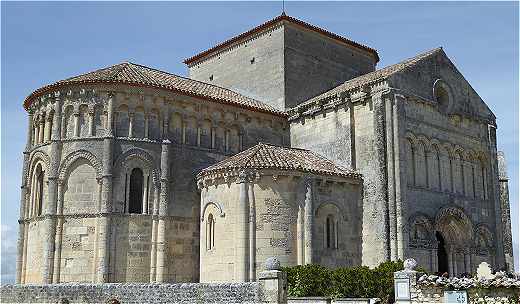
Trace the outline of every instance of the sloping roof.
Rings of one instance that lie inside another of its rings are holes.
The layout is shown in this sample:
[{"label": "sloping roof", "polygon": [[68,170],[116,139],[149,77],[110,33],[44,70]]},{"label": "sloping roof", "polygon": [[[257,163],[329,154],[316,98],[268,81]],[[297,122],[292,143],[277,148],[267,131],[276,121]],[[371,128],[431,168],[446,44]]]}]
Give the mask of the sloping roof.
[{"label": "sloping roof", "polygon": [[439,47],[420,54],[403,61],[363,75],[352,79],[345,82],[336,87],[301,104],[302,105],[308,104],[337,94],[343,92],[365,85],[367,85],[384,79],[398,72],[402,71],[415,65],[421,61],[434,55],[443,50]]},{"label": "sloping roof", "polygon": [[195,97],[203,98],[222,103],[230,104],[246,108],[269,113],[285,117],[284,113],[260,101],[245,96],[225,88],[183,77],[134,63],[126,62],[122,63],[56,82],[38,89],[26,98],[24,102],[24,107],[28,108],[29,104],[34,98],[59,87],[72,84],[117,83],[147,87],[160,88]]},{"label": "sloping roof", "polygon": [[229,39],[209,49],[184,60],[184,64],[190,64],[210,54],[227,47],[245,38],[255,34],[281,21],[287,21],[298,25],[326,36],[337,41],[348,44],[373,54],[377,63],[379,60],[379,56],[376,50],[367,46],[361,44],[318,27],[303,21],[290,16],[288,16],[283,13],[282,14],[250,30]]},{"label": "sloping roof", "polygon": [[283,147],[265,143],[260,143],[244,151],[230,157],[201,171],[198,177],[212,173],[232,170],[249,169],[274,169],[314,173],[314,174],[335,176],[361,178],[361,174],[337,165],[326,158],[308,150],[303,149]]}]

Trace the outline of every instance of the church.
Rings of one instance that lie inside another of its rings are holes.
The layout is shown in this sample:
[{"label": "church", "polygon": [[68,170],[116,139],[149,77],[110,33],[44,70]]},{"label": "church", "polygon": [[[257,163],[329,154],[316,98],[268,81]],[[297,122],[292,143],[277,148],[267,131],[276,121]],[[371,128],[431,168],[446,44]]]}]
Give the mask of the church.
[{"label": "church", "polygon": [[28,129],[23,161],[16,278],[17,283],[110,282],[254,282],[267,257],[276,256],[284,266],[316,263],[329,267],[365,265],[373,267],[385,261],[414,257],[424,269],[456,275],[475,272],[478,264],[486,260],[494,269],[514,269],[507,178],[504,155],[496,149],[496,117],[440,47],[380,69],[378,51],[298,19],[283,14],[185,60],[188,78],[127,61],[56,82],[33,91],[22,103],[28,114]]}]

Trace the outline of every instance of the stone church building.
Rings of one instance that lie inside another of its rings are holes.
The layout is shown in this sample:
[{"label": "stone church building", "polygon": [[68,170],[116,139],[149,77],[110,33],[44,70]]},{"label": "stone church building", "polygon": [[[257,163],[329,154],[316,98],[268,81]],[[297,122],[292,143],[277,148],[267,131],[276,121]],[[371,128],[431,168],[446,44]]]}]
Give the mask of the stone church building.
[{"label": "stone church building", "polygon": [[331,267],[362,265],[374,266],[384,261],[414,257],[425,269],[458,274],[474,272],[479,262],[488,261],[495,269],[513,269],[511,230],[505,162],[496,145],[496,117],[440,47],[384,68],[375,68],[380,58],[376,50],[284,14],[185,60],[190,74],[188,78],[133,63],[126,62],[49,84],[31,93],[23,103],[28,115],[27,143],[24,155],[17,266],[17,283],[102,282],[174,282],[253,281],[266,257],[275,256],[285,265],[317,263]]}]

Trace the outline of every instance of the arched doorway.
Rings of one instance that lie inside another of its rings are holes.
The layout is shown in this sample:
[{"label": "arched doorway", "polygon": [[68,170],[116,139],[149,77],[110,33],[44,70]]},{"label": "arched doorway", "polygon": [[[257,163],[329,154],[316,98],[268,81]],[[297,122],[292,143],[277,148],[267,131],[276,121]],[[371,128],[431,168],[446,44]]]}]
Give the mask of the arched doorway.
[{"label": "arched doorway", "polygon": [[440,243],[437,253],[439,257],[443,255],[442,248],[447,258],[438,260],[438,271],[446,270],[445,264],[441,270],[441,262],[447,261],[448,273],[452,276],[471,272],[471,258],[467,250],[472,245],[473,233],[473,226],[470,219],[461,208],[455,207],[447,207],[440,210],[436,217],[435,230],[439,233],[435,235],[439,242],[439,235],[442,239],[442,247]]},{"label": "arched doorway", "polygon": [[438,272],[442,273],[449,272],[449,268],[447,251],[446,250],[444,238],[440,232],[436,231],[435,235],[438,243],[437,252],[437,258]]}]

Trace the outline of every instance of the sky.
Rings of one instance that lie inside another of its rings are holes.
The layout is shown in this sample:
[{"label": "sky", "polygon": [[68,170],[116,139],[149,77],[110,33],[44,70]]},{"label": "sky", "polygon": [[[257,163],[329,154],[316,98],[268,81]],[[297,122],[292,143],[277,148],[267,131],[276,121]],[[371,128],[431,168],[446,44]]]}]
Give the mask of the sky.
[{"label": "sky", "polygon": [[[23,150],[26,142],[27,115],[22,106],[23,99],[37,88],[55,81],[125,61],[130,61],[185,76],[188,72],[182,60],[281,14],[281,2],[25,2],[2,2],[1,7],[1,263],[1,283],[14,281],[18,214],[19,208]],[[377,49],[381,58],[378,68],[393,64],[424,51],[441,46],[450,58],[496,115],[498,127],[498,148],[506,153],[510,181],[509,185],[516,264],[518,270],[519,167],[518,78],[519,67],[518,2],[329,2],[291,2],[285,4],[288,14],[353,40]]]}]

